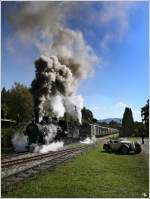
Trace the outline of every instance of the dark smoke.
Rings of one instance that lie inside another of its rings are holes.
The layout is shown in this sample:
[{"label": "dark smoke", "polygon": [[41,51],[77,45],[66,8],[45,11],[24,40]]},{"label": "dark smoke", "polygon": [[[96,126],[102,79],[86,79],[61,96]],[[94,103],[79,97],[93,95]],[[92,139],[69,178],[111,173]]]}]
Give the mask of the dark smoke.
[{"label": "dark smoke", "polygon": [[[63,116],[64,111],[72,111],[75,116],[81,121],[81,116],[80,111],[83,105],[83,100],[81,96],[75,96],[75,92],[82,79],[86,78],[89,73],[93,70],[91,66],[99,61],[91,46],[87,44],[81,31],[70,29],[67,24],[68,17],[72,12],[77,5],[73,3],[57,2],[23,2],[25,3],[20,3],[16,10],[17,12],[12,14],[8,17],[10,26],[14,33],[14,40],[21,41],[26,44],[33,44],[43,56],[36,60],[35,63],[36,74],[31,86],[31,90],[34,102],[34,109],[37,122],[40,115],[43,115],[48,109],[54,111],[57,115]],[[61,109],[58,115],[58,106]],[[54,54],[56,56],[49,57]]]},{"label": "dark smoke", "polygon": [[64,96],[69,96],[73,93],[74,89],[74,78],[69,68],[59,62],[56,56],[49,57],[43,56],[40,57],[40,58],[35,61],[35,69],[36,67],[35,78],[31,85],[31,91],[33,96],[34,104],[34,109],[35,113],[39,112],[40,114],[43,110],[43,104],[48,97],[51,96],[61,95]]}]

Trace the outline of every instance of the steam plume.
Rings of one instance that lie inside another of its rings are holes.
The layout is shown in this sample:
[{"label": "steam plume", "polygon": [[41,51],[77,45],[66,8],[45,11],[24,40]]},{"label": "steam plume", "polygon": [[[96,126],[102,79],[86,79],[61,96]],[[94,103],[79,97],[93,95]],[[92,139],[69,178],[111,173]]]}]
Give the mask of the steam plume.
[{"label": "steam plume", "polygon": [[73,84],[74,80],[70,71],[66,66],[61,64],[55,56],[49,58],[49,57],[42,56],[35,62],[36,70],[36,77],[33,81],[31,87],[32,85],[31,91],[33,95],[34,99],[34,109],[40,111],[40,113],[43,109],[43,106],[42,106],[44,102],[48,97],[49,96],[54,96],[58,94],[63,94],[61,95],[67,96],[71,95],[73,91]]},{"label": "steam plume", "polygon": [[85,140],[81,141],[80,142],[80,143],[85,144],[90,144],[95,143],[96,140],[95,137],[89,138],[88,136]]},{"label": "steam plume", "polygon": [[77,77],[76,70],[71,71],[70,67],[65,65],[63,65],[59,62],[57,57],[55,56],[50,57],[42,56],[35,62],[36,72],[36,76],[32,83],[32,87],[31,90],[33,95],[34,101],[34,111],[38,111],[42,114],[44,111],[48,110],[53,112],[59,117],[64,115],[65,111],[69,112],[74,118],[77,118],[81,123],[81,110],[83,107],[83,100],[81,96],[72,96],[75,90],[77,83]]},{"label": "steam plume", "polygon": [[56,95],[58,96],[49,97],[48,100],[46,100],[43,106],[44,113],[51,111],[59,118],[59,117],[63,117],[65,112],[68,112],[74,119],[79,121],[81,123],[82,118],[81,111],[82,107],[83,109],[83,100],[82,96],[77,96],[73,95],[68,97],[65,97],[61,95]]},{"label": "steam plume", "polygon": [[8,19],[15,36],[25,44],[32,43],[42,55],[35,61],[36,73],[34,81],[32,82],[31,89],[33,95],[34,105],[34,112],[42,114],[46,111],[45,107],[47,107],[58,116],[62,116],[66,110],[80,121],[81,121],[81,110],[83,106],[83,99],[79,96],[75,96],[75,92],[81,80],[87,77],[87,75],[93,71],[91,66],[99,61],[91,46],[87,44],[81,31],[71,29],[68,25],[68,16],[71,16],[71,11],[75,10],[79,5],[74,3],[56,2],[26,2],[18,4],[17,8],[17,15],[11,13]]},{"label": "steam plume", "polygon": [[[87,73],[91,70],[91,65],[99,61],[91,46],[87,45],[84,39],[83,35],[81,31],[75,30],[69,28],[67,20],[71,17],[71,13],[75,11],[80,5],[76,3],[56,2],[21,2],[16,8],[12,14],[11,12],[8,18],[10,26],[13,31],[15,36],[21,41],[25,44],[31,43],[39,50],[40,54],[43,54],[47,56],[55,55],[62,60],[61,64],[69,65],[71,62],[71,71],[78,67],[78,71],[75,69],[78,76],[82,76],[86,77]],[[80,69],[79,65],[82,66]],[[14,13],[17,12],[17,14]]]},{"label": "steam plume", "polygon": [[27,136],[25,136],[22,134],[17,134],[17,133],[13,135],[12,142],[14,149],[16,152],[22,152],[27,151],[27,148],[26,148],[28,144],[27,140]]}]

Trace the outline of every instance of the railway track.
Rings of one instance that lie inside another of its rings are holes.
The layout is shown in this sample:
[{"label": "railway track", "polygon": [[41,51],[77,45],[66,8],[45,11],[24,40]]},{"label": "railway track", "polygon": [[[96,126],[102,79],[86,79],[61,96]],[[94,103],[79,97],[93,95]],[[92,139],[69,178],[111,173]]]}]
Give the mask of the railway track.
[{"label": "railway track", "polygon": [[87,151],[96,145],[92,144],[91,145],[81,146],[63,150],[55,152],[51,152],[44,154],[27,154],[19,156],[14,157],[9,160],[8,159],[8,158],[2,160],[1,165],[2,168],[1,173],[2,182],[1,189],[2,193],[12,189],[15,184],[26,179],[30,177],[32,177],[36,174],[44,170],[50,170],[55,167],[55,166],[65,162],[72,159],[81,154],[86,152]]},{"label": "railway track", "polygon": [[[71,148],[72,149],[67,149],[60,151],[54,152],[50,152],[43,154],[36,154],[32,153],[28,156],[23,157],[23,158],[19,156],[15,158],[3,160],[2,159],[1,166],[3,168],[9,167],[14,165],[23,163],[36,160],[45,158],[46,157],[57,155],[62,153],[62,151],[64,152],[68,152],[72,151],[73,152],[75,150],[77,150],[77,148]],[[78,149],[83,149],[86,147],[84,146],[80,147],[78,147]]]}]

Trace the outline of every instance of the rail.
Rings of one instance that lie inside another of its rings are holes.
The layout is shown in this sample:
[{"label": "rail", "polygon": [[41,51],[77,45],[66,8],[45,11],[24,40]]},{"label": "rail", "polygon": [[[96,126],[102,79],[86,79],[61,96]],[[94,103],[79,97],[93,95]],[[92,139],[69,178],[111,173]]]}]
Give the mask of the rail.
[{"label": "rail", "polygon": [[84,153],[95,146],[96,145],[92,144],[90,145],[76,147],[55,152],[51,152],[44,154],[40,154],[29,157],[23,158],[15,158],[10,160],[3,160],[1,164],[2,168],[2,176],[1,174],[2,180],[2,184],[1,191],[4,192],[8,191],[8,190],[12,189],[13,185],[14,185],[19,182],[24,180],[27,178],[31,177],[45,169],[47,170],[51,169],[57,165],[72,159],[81,154]]}]

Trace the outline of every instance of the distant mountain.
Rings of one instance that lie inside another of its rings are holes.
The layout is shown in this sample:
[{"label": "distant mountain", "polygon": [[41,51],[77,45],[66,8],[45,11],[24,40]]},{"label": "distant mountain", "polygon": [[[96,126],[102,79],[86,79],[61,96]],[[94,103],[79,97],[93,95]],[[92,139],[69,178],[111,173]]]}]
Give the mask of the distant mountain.
[{"label": "distant mountain", "polygon": [[122,119],[120,118],[109,118],[105,119],[99,120],[99,122],[106,122],[108,124],[112,121],[114,121],[120,124],[122,123]]}]

